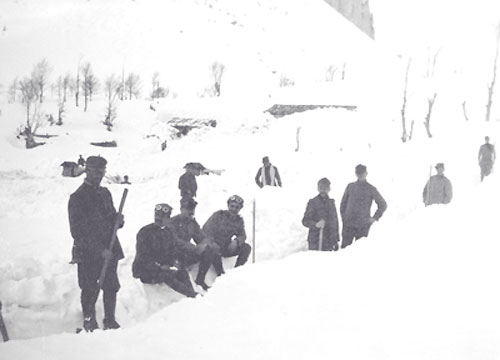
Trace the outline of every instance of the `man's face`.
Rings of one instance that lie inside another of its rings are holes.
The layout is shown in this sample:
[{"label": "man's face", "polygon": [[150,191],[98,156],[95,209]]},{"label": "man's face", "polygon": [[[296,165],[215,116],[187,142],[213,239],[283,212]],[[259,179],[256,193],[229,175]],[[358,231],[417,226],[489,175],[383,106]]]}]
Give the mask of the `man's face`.
[{"label": "man's face", "polygon": [[319,183],[318,186],[318,190],[320,194],[320,195],[325,196],[329,194],[330,190],[330,185],[329,185],[326,183]]},{"label": "man's face", "polygon": [[231,215],[238,215],[238,214],[242,207],[241,205],[234,202],[230,202],[228,205],[228,210]]},{"label": "man's face", "polygon": [[368,173],[366,171],[362,173],[360,173],[356,175],[358,179],[359,180],[363,181],[366,180],[367,176]]},{"label": "man's face", "polygon": [[490,137],[487,137],[486,136],[485,141],[488,145],[490,140],[489,138]]},{"label": "man's face", "polygon": [[268,160],[264,160],[263,163],[265,167],[269,167],[270,163],[270,161]]},{"label": "man's face", "polygon": [[154,216],[155,224],[156,224],[161,227],[166,226],[169,222],[170,221],[171,209],[168,205],[164,204],[157,204],[155,208]]},{"label": "man's face", "polygon": [[435,170],[437,170],[437,174],[439,175],[443,175],[444,173],[444,168],[440,167],[439,167]]},{"label": "man's face", "polygon": [[105,168],[103,167],[92,167],[94,166],[88,167],[87,165],[86,171],[85,169],[87,175],[86,176],[87,181],[93,185],[100,185],[101,182],[106,172]]},{"label": "man's face", "polygon": [[185,207],[181,207],[180,212],[181,210],[181,215],[188,218],[194,218],[195,214],[195,209],[189,209]]}]

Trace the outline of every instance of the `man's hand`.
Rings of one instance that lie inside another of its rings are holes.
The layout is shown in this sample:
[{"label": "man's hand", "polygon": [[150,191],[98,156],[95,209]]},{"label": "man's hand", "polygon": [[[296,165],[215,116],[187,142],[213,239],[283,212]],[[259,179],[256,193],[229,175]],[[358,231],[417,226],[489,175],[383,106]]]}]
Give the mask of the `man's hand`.
[{"label": "man's hand", "polygon": [[124,226],[124,216],[125,215],[117,213],[119,214],[116,215],[116,221],[120,229],[121,228]]},{"label": "man's hand", "polygon": [[104,260],[105,259],[107,261],[111,260],[113,256],[112,250],[111,252],[109,249],[104,249],[101,254]]},{"label": "man's hand", "polygon": [[208,246],[208,244],[206,243],[202,243],[198,245],[195,248],[196,253],[199,255],[200,255],[205,251]]},{"label": "man's hand", "polygon": [[375,222],[377,221],[372,217],[371,216],[368,220],[368,224],[370,224],[370,225],[374,223]]},{"label": "man's hand", "polygon": [[236,251],[236,250],[238,247],[238,239],[236,238],[230,242],[228,246],[228,251],[232,253],[232,252]]},{"label": "man's hand", "polygon": [[338,251],[339,247],[338,242],[334,242],[333,247],[333,251]]},{"label": "man's hand", "polygon": [[317,222],[315,226],[318,228],[324,228],[325,224],[326,223],[324,219],[320,220],[319,222]]}]

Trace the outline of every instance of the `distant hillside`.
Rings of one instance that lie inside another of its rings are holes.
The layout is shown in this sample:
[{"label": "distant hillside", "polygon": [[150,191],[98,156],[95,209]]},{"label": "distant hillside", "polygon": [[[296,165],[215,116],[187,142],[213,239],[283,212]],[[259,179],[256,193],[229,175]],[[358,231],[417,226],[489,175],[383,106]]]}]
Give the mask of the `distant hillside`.
[{"label": "distant hillside", "polygon": [[373,13],[370,11],[369,0],[324,0],[341,14],[357,26],[361,30],[372,38],[374,38]]}]

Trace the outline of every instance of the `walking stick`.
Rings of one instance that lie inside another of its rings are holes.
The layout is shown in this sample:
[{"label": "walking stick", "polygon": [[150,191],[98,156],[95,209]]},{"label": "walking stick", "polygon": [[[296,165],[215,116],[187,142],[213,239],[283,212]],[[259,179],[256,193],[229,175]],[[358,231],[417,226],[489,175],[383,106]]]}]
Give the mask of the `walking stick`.
[{"label": "walking stick", "polygon": [[431,178],[432,176],[432,165],[430,165],[429,177],[427,189],[426,194],[426,199],[425,206],[427,206],[429,205],[430,197]]},{"label": "walking stick", "polygon": [[256,202],[254,198],[253,203],[253,218],[252,237],[252,250],[253,248],[252,255],[252,263],[255,263],[256,257],[256,247],[255,243],[256,243],[255,235],[256,229],[255,230],[256,216]]},{"label": "walking stick", "polygon": [[9,339],[7,331],[3,317],[1,312],[2,308],[2,304],[0,300],[0,331],[4,342],[7,342]]},{"label": "walking stick", "polygon": [[323,235],[324,227],[322,227],[320,228],[319,239],[319,244],[318,251],[322,251],[323,245]]},{"label": "walking stick", "polygon": [[[106,273],[109,263],[109,258],[106,258],[103,265],[98,282],[99,286],[99,290],[102,290]],[[109,248],[111,252],[116,242],[117,236],[116,236],[119,225],[118,221],[116,221],[114,225],[111,242]],[[126,198],[128,193],[128,189],[126,187],[123,192],[119,208],[118,214],[121,215],[122,213]]]}]

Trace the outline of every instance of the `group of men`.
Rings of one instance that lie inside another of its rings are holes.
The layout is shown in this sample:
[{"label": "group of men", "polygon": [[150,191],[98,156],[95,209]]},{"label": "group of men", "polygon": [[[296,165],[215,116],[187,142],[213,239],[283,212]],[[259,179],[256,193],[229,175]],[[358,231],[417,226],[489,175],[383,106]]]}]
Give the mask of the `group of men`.
[{"label": "group of men", "polygon": [[[161,203],[154,206],[154,222],[141,228],[137,235],[136,254],[132,267],[133,276],[148,284],[167,284],[173,289],[189,297],[194,297],[198,294],[194,289],[189,276],[188,267],[199,262],[199,268],[195,283],[205,290],[210,289],[205,280],[205,276],[212,265],[218,277],[224,273],[222,258],[237,256],[235,267],[246,264],[252,248],[246,242],[246,233],[243,219],[239,214],[245,202],[239,195],[233,195],[227,201],[227,210],[216,211],[201,228],[194,217],[197,202],[195,201],[196,189],[187,193],[181,189],[181,213],[171,218],[173,208],[169,204]],[[100,290],[103,290],[104,314],[103,329],[115,329],[121,327],[115,319],[116,295],[120,287],[117,271],[118,261],[124,258],[123,251],[117,238],[111,247],[116,225],[120,229],[124,224],[124,216],[116,212],[109,189],[100,185],[105,174],[107,162],[102,156],[90,156],[86,161],[86,177],[83,183],[70,197],[68,205],[70,228],[74,241],[72,251],[72,263],[78,264],[78,282],[81,289],[81,303],[84,320],[83,329],[89,333],[98,328],[95,307]],[[103,282],[99,283],[100,274],[106,262],[107,266]],[[200,166],[188,164],[189,174],[197,174],[191,168]]]},{"label": "group of men", "polygon": [[[367,182],[367,167],[361,164],[356,166],[355,173],[358,181],[348,184],[340,204],[340,212],[343,224],[341,249],[351,245],[353,241],[368,236],[371,225],[380,219],[387,208],[387,204],[376,188]],[[338,216],[334,199],[329,197],[331,183],[327,178],[323,178],[318,181],[318,190],[319,194],[308,202],[302,221],[303,225],[310,230],[307,238],[309,250],[332,251],[338,251],[340,241]],[[378,207],[373,217],[371,213],[371,206],[374,201]]]},{"label": "group of men", "polygon": [[[195,178],[208,170],[199,163],[189,163],[185,165],[186,172],[178,179],[181,198],[180,214],[171,217],[173,209],[169,204],[161,203],[154,206],[154,221],[140,229],[137,235],[136,254],[132,267],[133,276],[145,284],[166,284],[175,290],[189,297],[197,296],[190,279],[188,268],[199,262],[198,273],[194,282],[204,290],[210,289],[204,278],[212,265],[218,277],[224,273],[222,258],[237,256],[235,267],[245,265],[252,250],[247,242],[243,218],[239,214],[245,202],[239,195],[232,195],[227,201],[227,209],[216,211],[201,228],[195,219],[197,184]],[[119,240],[110,248],[116,227],[124,227],[124,217],[115,210],[110,191],[100,185],[105,174],[107,161],[101,156],[91,156],[84,162],[86,175],[84,182],[70,197],[68,205],[70,228],[73,239],[72,262],[78,265],[78,282],[81,289],[81,303],[84,320],[83,328],[90,332],[98,328],[95,307],[100,290],[103,290],[104,316],[103,329],[115,329],[120,327],[115,318],[116,298],[120,285],[117,273],[118,261],[125,258]],[[302,221],[303,225],[309,229],[307,241],[309,250],[334,251],[351,245],[353,241],[367,236],[373,223],[379,220],[387,209],[387,203],[375,187],[367,181],[367,167],[361,164],[355,167],[356,181],[348,184],[340,204],[340,214],[342,222],[342,243],[339,234],[339,223],[335,201],[329,197],[331,183],[326,177],[318,180],[318,195],[309,200]],[[444,163],[439,163],[435,166],[437,174],[430,177],[424,188],[423,199],[425,205],[450,203],[452,196],[452,184],[444,175]],[[264,157],[262,166],[254,179],[258,186],[283,186],[277,167],[271,164],[268,157]],[[494,147],[486,136],[486,143],[481,146],[478,159],[481,170],[481,180],[491,172],[496,156]],[[99,284],[99,277],[106,261],[107,267],[103,282]],[[376,212],[371,216],[371,206],[374,201],[377,206]]]}]

